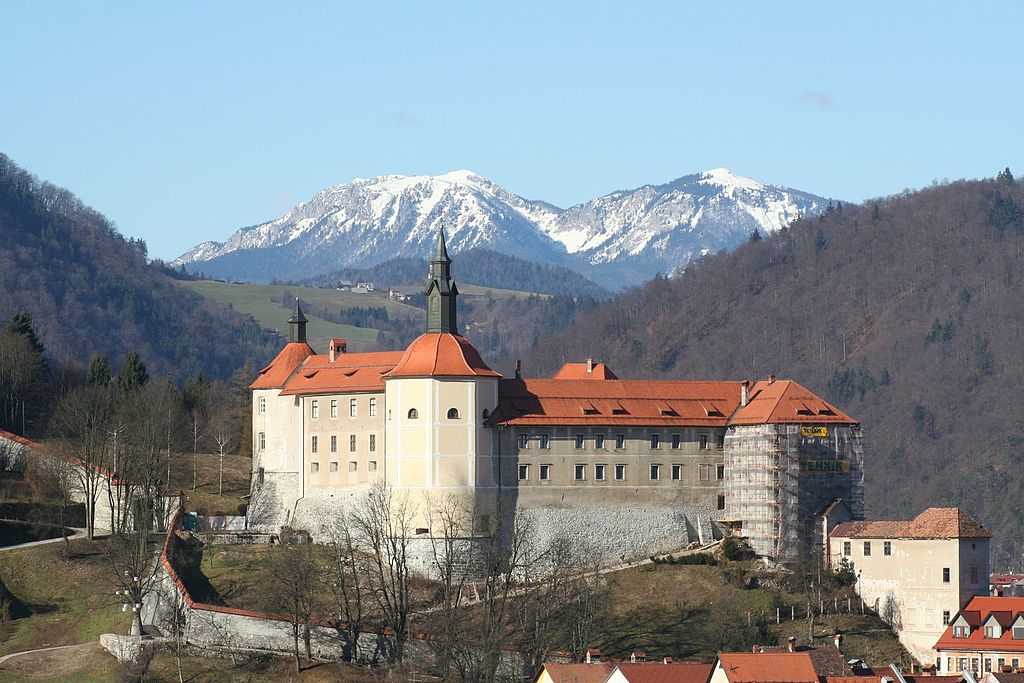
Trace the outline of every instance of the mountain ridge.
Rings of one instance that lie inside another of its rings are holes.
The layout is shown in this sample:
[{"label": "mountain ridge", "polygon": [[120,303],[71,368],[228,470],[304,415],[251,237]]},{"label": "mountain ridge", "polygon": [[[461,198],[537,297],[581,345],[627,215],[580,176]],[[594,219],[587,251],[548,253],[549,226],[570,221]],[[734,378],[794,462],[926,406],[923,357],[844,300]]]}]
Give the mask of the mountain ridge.
[{"label": "mountain ridge", "polygon": [[182,254],[172,264],[234,279],[306,279],[350,267],[368,267],[395,257],[422,257],[437,229],[445,228],[453,254],[476,246],[539,262],[568,267],[592,279],[615,283],[612,288],[635,284],[659,273],[672,273],[700,254],[736,247],[755,230],[772,233],[801,215],[823,211],[831,200],[805,192],[751,180],[721,167],[656,185],[616,191],[565,209],[541,200],[526,199],[471,171],[461,170],[434,176],[387,175],[326,187],[279,218],[235,231],[225,242],[205,241]]}]

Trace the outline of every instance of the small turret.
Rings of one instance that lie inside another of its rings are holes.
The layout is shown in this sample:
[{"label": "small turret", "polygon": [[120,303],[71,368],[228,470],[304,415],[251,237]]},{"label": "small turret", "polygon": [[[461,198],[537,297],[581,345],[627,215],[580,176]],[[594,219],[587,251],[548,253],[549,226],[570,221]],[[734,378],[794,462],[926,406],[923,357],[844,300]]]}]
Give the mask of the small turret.
[{"label": "small turret", "polygon": [[295,298],[295,309],[293,314],[288,320],[290,336],[289,341],[305,343],[307,341],[306,330],[307,319],[304,315],[300,305],[298,297]]},{"label": "small turret", "polygon": [[457,321],[456,299],[458,294],[457,286],[451,278],[450,270],[451,260],[448,256],[444,237],[443,228],[438,234],[434,257],[430,265],[429,283],[425,294],[427,298],[427,331],[434,333],[445,333],[458,334]]}]

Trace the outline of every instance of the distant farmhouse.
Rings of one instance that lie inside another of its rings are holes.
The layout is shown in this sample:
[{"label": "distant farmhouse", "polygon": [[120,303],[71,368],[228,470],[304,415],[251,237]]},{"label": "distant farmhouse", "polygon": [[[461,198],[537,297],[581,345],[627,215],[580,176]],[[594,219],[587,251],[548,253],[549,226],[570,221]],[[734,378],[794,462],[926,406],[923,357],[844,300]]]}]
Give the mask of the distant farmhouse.
[{"label": "distant farmhouse", "polygon": [[458,330],[456,303],[458,293],[442,233],[429,268],[426,332],[400,352],[347,353],[346,340],[332,340],[326,353],[317,354],[306,341],[306,319],[297,303],[290,324],[290,340],[252,384],[254,450],[250,525],[275,530],[284,525],[309,530],[315,540],[351,499],[379,479],[412,496],[420,511],[416,532],[426,539],[437,533],[426,514],[427,501],[450,493],[474,512],[476,533],[504,514],[531,517],[536,534],[583,538],[604,563],[614,563],[713,541],[728,527],[747,538],[759,555],[790,562],[840,522],[863,519],[863,446],[859,422],[793,381],[770,378],[757,382],[621,379],[601,362],[568,363],[551,378],[501,377]]}]

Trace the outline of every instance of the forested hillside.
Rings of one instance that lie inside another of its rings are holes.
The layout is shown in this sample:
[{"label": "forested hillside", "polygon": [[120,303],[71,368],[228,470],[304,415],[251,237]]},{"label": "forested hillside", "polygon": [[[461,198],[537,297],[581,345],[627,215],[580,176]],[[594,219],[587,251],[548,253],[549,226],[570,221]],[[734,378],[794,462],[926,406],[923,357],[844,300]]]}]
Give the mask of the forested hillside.
[{"label": "forested hillside", "polygon": [[[455,255],[455,274],[458,282],[474,284],[480,286],[539,293],[606,298],[611,288],[603,287],[569,268],[522,259],[483,248],[472,248]],[[413,284],[420,288],[428,269],[428,258],[395,258],[369,268],[348,268],[309,281],[318,286],[332,286],[340,279],[355,281],[369,280],[379,288]]]},{"label": "forested hillside", "polygon": [[84,205],[71,192],[39,180],[0,153],[0,320],[7,320],[14,312],[27,311],[49,356],[59,362],[73,361],[86,366],[92,354],[104,353],[117,365],[128,352],[138,352],[153,376],[169,374],[181,380],[203,370],[208,377],[225,378],[247,361],[256,364],[272,356],[279,342],[266,336],[255,322],[178,286],[156,265],[147,264],[144,242],[124,239],[106,218]]},{"label": "forested hillside", "polygon": [[790,377],[827,396],[863,423],[867,448],[866,493],[869,516],[912,516],[928,505],[960,505],[979,517],[995,535],[994,568],[1020,567],[1024,545],[1024,415],[1013,395],[1024,383],[1024,189],[1006,170],[994,181],[961,181],[854,206],[841,206],[819,217],[803,219],[777,235],[752,241],[732,253],[709,256],[689,265],[677,279],[657,279],[582,315],[564,331],[541,337],[525,359],[526,375],[548,373],[564,361],[589,356],[605,361],[622,377],[735,378]]}]

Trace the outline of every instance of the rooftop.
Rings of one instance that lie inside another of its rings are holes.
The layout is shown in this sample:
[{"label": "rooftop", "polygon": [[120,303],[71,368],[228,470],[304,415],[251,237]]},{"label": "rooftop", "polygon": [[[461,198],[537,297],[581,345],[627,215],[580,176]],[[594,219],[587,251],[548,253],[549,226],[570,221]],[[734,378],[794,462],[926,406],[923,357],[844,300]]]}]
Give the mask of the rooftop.
[{"label": "rooftop", "polygon": [[[1014,639],[1010,625],[1024,617],[1024,597],[1001,597],[982,596],[972,598],[964,608],[951,621],[935,646],[935,650],[970,650],[976,652],[992,651],[1001,652],[1024,652],[1024,639]],[[1002,634],[997,638],[986,637],[984,624],[994,617],[1001,627]],[[971,627],[968,637],[954,637],[954,626],[961,621],[965,622]]]},{"label": "rooftop", "polygon": [[991,534],[978,522],[966,512],[959,508],[928,508],[910,521],[859,521],[845,522],[836,526],[831,535],[835,538],[854,538],[877,539],[881,538],[904,539],[990,538]]},{"label": "rooftop", "polygon": [[718,660],[730,683],[818,683],[818,676],[808,652],[765,652],[761,653],[722,653],[718,655]]}]

